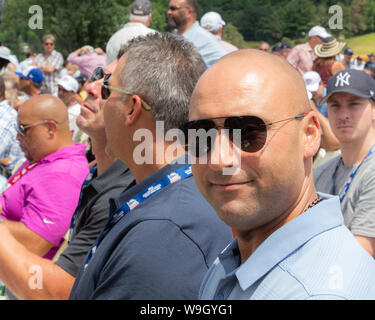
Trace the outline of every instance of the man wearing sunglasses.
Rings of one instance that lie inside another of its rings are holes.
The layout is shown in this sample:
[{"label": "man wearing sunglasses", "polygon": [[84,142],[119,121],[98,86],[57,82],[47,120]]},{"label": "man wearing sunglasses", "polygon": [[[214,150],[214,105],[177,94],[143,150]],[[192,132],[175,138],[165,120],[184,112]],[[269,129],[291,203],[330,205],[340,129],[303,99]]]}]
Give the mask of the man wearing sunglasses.
[{"label": "man wearing sunglasses", "polygon": [[198,0],[171,0],[169,4],[167,14],[169,27],[176,28],[175,33],[183,37],[190,42],[192,42],[202,56],[208,68],[219,59],[228,53],[221,44],[219,39],[209,32],[200,26],[197,20],[198,6]]},{"label": "man wearing sunglasses", "polygon": [[[7,279],[17,279],[7,289],[22,299],[66,299],[69,295],[76,276],[90,248],[98,237],[108,218],[109,212],[109,206],[108,199],[119,195],[121,191],[129,185],[133,177],[126,165],[121,161],[108,156],[105,152],[106,143],[102,108],[104,102],[101,98],[101,87],[104,75],[113,71],[117,64],[117,60],[103,69],[98,67],[86,87],[88,97],[83,104],[80,115],[77,119],[77,124],[79,128],[90,136],[92,146],[96,161],[82,187],[79,202],[71,222],[69,233],[69,240],[68,244],[57,258],[53,261],[22,251],[17,252],[16,261],[22,261],[26,268],[12,272],[8,270]],[[39,265],[43,271],[43,277],[42,288],[35,290],[29,287],[23,276],[31,265]]]},{"label": "man wearing sunglasses", "polygon": [[[103,84],[102,96],[108,100],[104,106],[104,118],[107,141],[107,153],[118,157],[127,164],[136,179],[117,199],[111,199],[111,216],[94,246],[90,251],[73,287],[70,299],[197,299],[201,279],[221,247],[226,245],[232,237],[231,231],[216,216],[213,210],[198,192],[191,176],[191,171],[183,156],[180,160],[166,159],[167,149],[173,144],[164,137],[165,132],[157,133],[157,120],[163,122],[166,130],[178,128],[187,118],[188,102],[197,80],[206,67],[202,59],[191,44],[168,33],[164,34],[155,33],[144,37],[135,38],[125,49],[125,53],[111,76],[107,76],[107,84]],[[147,151],[152,150],[154,161],[139,164],[136,158],[138,148],[142,146],[142,142],[135,138],[136,132],[145,131],[152,133],[152,139],[147,141]],[[156,159],[156,153],[162,156],[162,161]]]},{"label": "man wearing sunglasses", "polygon": [[58,75],[63,66],[64,60],[62,54],[55,50],[55,39],[53,35],[46,35],[43,39],[43,44],[44,52],[37,55],[34,60],[33,65],[37,66],[41,70],[42,70],[45,76],[45,80],[42,87],[42,92],[46,93],[50,93],[56,97],[58,93],[57,82]]},{"label": "man wearing sunglasses", "polygon": [[[298,71],[282,58],[259,50],[249,49],[235,52],[222,59],[202,75],[194,91],[190,104],[189,122],[182,126],[184,130],[215,128],[218,130],[210,148],[206,149],[207,162],[198,162],[204,154],[199,154],[192,168],[197,185],[202,194],[215,209],[219,217],[233,229],[237,237],[219,256],[204,279],[200,292],[201,299],[375,299],[375,262],[367,252],[361,248],[344,225],[338,198],[317,193],[314,186],[312,160],[320,145],[320,127],[315,112],[311,111],[303,80]],[[239,167],[235,175],[225,175],[224,168]],[[242,133],[237,142],[231,133],[236,128]],[[230,152],[225,152],[223,145],[229,145]],[[228,135],[223,128],[230,130]]]},{"label": "man wearing sunglasses", "polygon": [[77,205],[82,184],[89,173],[87,160],[85,156],[85,146],[80,144],[74,144],[70,135],[68,120],[68,115],[65,105],[57,98],[50,95],[33,96],[21,106],[18,112],[17,137],[24,152],[27,160],[8,181],[8,187],[0,197],[1,212],[0,229],[0,278],[17,296],[21,293],[15,286],[16,281],[23,281],[24,289],[33,289],[28,284],[29,274],[32,263],[28,264],[30,257],[37,256],[52,260],[63,240],[64,235],[69,227],[71,219]]}]

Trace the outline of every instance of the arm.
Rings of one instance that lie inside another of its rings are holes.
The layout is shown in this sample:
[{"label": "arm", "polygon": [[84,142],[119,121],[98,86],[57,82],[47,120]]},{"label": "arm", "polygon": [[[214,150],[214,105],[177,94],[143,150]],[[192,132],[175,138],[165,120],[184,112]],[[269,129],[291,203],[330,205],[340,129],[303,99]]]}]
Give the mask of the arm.
[{"label": "arm", "polygon": [[299,56],[298,51],[297,49],[292,49],[290,53],[287,58],[287,61],[295,68],[297,68],[299,60]]},{"label": "arm", "polygon": [[364,172],[362,177],[358,177],[362,180],[358,183],[357,188],[358,199],[354,199],[353,208],[353,218],[349,226],[349,228],[361,246],[371,255],[375,258],[375,214],[374,210],[375,202],[375,179],[374,166],[369,166],[365,172]]},{"label": "arm", "polygon": [[26,227],[24,223],[20,222],[12,221],[8,220],[4,220],[4,224],[8,229],[12,235],[20,244],[24,245],[26,249],[35,254],[39,256],[43,256],[54,246],[52,244],[28,228]]},{"label": "arm", "polygon": [[21,299],[67,299],[74,281],[73,277],[51,261],[40,257],[34,254],[27,249],[13,237],[4,223],[0,223],[0,278],[10,290],[14,294]]},{"label": "arm", "polygon": [[332,71],[332,76],[336,74],[336,73],[341,71],[345,69],[345,67],[341,62],[337,61],[336,60],[332,66],[331,73]]},{"label": "arm", "polygon": [[371,256],[375,258],[375,238],[370,237],[360,236],[355,235],[355,237],[359,243]]},{"label": "arm", "polygon": [[50,64],[48,65],[38,65],[38,69],[39,67],[43,72],[47,73],[51,73],[57,71],[58,71],[62,68],[63,64],[63,58],[61,54],[55,51],[55,56],[50,60]]},{"label": "arm", "polygon": [[57,69],[53,66],[49,65],[39,65],[38,68],[45,73],[51,73],[55,71]]}]

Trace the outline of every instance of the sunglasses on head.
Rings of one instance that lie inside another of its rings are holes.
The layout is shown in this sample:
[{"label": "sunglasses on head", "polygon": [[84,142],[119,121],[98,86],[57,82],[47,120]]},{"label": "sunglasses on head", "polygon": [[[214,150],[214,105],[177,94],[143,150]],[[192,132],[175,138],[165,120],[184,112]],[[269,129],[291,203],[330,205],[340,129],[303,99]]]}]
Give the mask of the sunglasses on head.
[{"label": "sunglasses on head", "polygon": [[[104,78],[101,89],[101,99],[106,100],[110,97],[111,91],[115,91],[119,93],[128,95],[132,95],[132,93],[130,93],[121,89],[113,87],[109,85],[109,79],[111,76],[111,74],[106,74],[103,69],[103,68],[99,67],[94,70],[92,75],[90,79],[91,82],[99,80],[103,78],[104,76]],[[145,110],[149,111],[151,110],[151,106],[141,98],[142,104]]]},{"label": "sunglasses on head", "polygon": [[[218,131],[217,129],[229,129],[229,141],[236,143],[236,140],[234,136],[235,129],[239,129],[241,133],[240,140],[240,147],[243,152],[254,153],[260,151],[265,145],[267,138],[267,127],[277,123],[290,120],[301,119],[307,115],[307,113],[301,113],[296,116],[274,122],[266,123],[260,118],[255,116],[244,116],[222,117],[206,119],[196,120],[185,123],[180,128],[183,134],[183,136],[179,138],[185,149],[185,150],[197,158],[201,157],[210,152]],[[223,121],[223,125],[220,126],[216,124],[214,120],[219,120]]]}]

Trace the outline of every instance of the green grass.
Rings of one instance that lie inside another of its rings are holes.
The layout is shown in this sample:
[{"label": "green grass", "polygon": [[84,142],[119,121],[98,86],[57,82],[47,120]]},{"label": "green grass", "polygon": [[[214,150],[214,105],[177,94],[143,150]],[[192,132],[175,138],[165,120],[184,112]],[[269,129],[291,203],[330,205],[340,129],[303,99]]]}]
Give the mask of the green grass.
[{"label": "green grass", "polygon": [[[370,33],[364,35],[352,37],[340,41],[344,41],[347,43],[347,47],[349,47],[353,49],[355,56],[359,55],[366,56],[370,53],[374,53],[375,55],[375,33]],[[260,42],[256,41],[246,41],[246,47],[249,48],[257,48]]]},{"label": "green grass", "polygon": [[354,37],[346,39],[344,40],[347,44],[347,46],[353,49],[355,55],[366,55],[370,53],[374,53],[375,55],[375,33],[370,33],[363,35]]}]

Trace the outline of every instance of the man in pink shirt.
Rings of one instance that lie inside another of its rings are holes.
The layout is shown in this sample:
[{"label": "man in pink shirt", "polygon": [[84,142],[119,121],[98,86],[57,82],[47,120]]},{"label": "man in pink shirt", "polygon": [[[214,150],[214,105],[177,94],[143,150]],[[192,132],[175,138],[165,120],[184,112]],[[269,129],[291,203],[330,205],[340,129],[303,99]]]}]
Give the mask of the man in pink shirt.
[{"label": "man in pink shirt", "polygon": [[310,40],[306,43],[295,46],[290,52],[286,60],[299,71],[302,75],[307,72],[312,70],[313,62],[315,59],[314,48],[317,44],[321,44],[325,38],[330,37],[330,35],[324,27],[319,26],[315,26],[311,28],[308,34]]},{"label": "man in pink shirt", "polygon": [[73,143],[69,129],[68,115],[65,105],[57,98],[50,95],[41,95],[30,98],[18,110],[17,138],[27,160],[8,181],[8,187],[3,193],[0,199],[2,221],[14,237],[30,251],[46,258],[52,259],[62,242],[63,237],[69,227],[71,219],[78,202],[81,186],[89,172],[84,145]]},{"label": "man in pink shirt", "polygon": [[69,54],[67,61],[78,66],[81,73],[87,75],[85,76],[91,77],[93,71],[98,67],[106,67],[106,55],[102,49],[98,48],[94,49],[93,47],[87,45]]}]

